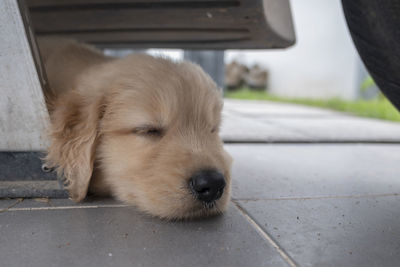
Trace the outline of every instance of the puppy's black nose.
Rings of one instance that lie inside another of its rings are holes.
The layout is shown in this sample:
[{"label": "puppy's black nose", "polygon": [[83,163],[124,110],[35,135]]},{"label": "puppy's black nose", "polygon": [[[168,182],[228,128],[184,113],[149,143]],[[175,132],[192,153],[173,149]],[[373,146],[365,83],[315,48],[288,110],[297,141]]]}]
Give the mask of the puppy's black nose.
[{"label": "puppy's black nose", "polygon": [[225,185],[226,185],[224,177],[221,173],[213,170],[203,170],[195,173],[191,178],[189,182],[189,185],[193,193],[197,199],[208,203],[214,201],[218,199],[222,196]]}]

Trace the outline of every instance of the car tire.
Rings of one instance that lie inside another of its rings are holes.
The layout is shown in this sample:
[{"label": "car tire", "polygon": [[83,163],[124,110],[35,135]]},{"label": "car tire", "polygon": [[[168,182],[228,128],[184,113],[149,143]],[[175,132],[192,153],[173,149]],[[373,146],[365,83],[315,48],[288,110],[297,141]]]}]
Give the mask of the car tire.
[{"label": "car tire", "polygon": [[342,4],[346,20],[354,43],[367,69],[377,85],[390,101],[400,110],[400,0],[342,0]]}]

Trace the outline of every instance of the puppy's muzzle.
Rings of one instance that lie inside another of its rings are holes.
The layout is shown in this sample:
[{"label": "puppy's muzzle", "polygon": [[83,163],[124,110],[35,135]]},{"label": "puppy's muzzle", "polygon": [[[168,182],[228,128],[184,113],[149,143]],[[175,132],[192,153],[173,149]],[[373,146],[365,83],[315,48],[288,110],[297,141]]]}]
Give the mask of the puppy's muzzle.
[{"label": "puppy's muzzle", "polygon": [[221,197],[226,184],[224,176],[221,173],[214,170],[202,170],[197,172],[190,178],[189,182],[189,186],[193,194],[197,199],[206,203],[211,203]]}]

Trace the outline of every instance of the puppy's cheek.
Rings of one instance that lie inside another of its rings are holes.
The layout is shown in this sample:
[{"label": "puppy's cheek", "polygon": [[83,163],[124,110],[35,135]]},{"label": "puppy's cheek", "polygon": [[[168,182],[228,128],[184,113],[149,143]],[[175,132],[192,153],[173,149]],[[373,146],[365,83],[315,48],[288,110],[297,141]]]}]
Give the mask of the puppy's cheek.
[{"label": "puppy's cheek", "polygon": [[233,159],[227,151],[223,150],[222,151],[222,155],[224,170],[224,174],[226,185],[225,190],[224,188],[224,193],[219,201],[218,206],[219,204],[218,209],[224,212],[227,208],[231,198],[231,182],[232,184],[231,177],[231,171],[233,160]]},{"label": "puppy's cheek", "polygon": [[182,202],[178,204],[173,200],[166,198],[164,203],[144,201],[138,199],[137,204],[138,208],[146,212],[151,215],[166,219],[180,219],[187,218],[191,217],[191,212],[197,209],[193,209],[193,206],[190,200],[188,201]]},{"label": "puppy's cheek", "polygon": [[175,182],[163,183],[161,178],[159,179],[153,179],[158,182],[149,181],[148,177],[133,177],[130,186],[126,188],[121,188],[119,189],[127,191],[119,196],[122,201],[131,203],[138,207],[141,210],[151,215],[168,219],[183,218],[193,207],[193,199],[190,194],[190,192]]},{"label": "puppy's cheek", "polygon": [[222,155],[226,165],[228,169],[232,169],[231,168],[233,162],[233,159],[229,153],[224,149],[223,150],[223,155]]},{"label": "puppy's cheek", "polygon": [[230,187],[231,175],[231,171],[232,167],[233,159],[230,155],[226,150],[222,150],[220,155],[220,159],[219,161],[222,168],[223,172],[227,185],[229,185]]},{"label": "puppy's cheek", "polygon": [[108,179],[108,183],[111,187],[115,197],[124,202],[135,205],[141,210],[151,215],[167,219],[180,219],[211,216],[226,210],[230,199],[230,190],[231,186],[230,171],[232,159],[228,153],[221,148],[209,157],[211,165],[222,171],[226,179],[226,187],[222,196],[217,202],[216,208],[208,210],[204,208],[203,204],[195,199],[188,188],[186,183],[188,170],[198,168],[192,164],[196,164],[192,157],[177,157],[181,153],[174,153],[175,157],[159,158],[155,161],[150,161],[147,154],[136,152],[143,150],[137,149],[127,149],[126,144],[123,146],[118,142],[106,140],[107,146],[101,146],[102,162],[104,168],[108,170],[104,173]]},{"label": "puppy's cheek", "polygon": [[226,177],[225,175],[226,182],[226,186],[224,190],[224,192],[220,200],[219,199],[218,208],[219,210],[224,211],[226,210],[231,198],[231,178],[229,172]]}]

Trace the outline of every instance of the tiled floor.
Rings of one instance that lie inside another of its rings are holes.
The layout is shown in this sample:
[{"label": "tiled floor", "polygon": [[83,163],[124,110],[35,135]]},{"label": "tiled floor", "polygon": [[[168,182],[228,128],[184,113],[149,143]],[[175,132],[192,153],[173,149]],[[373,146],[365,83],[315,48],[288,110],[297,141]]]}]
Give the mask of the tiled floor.
[{"label": "tiled floor", "polygon": [[[209,219],[186,222],[167,222],[141,214],[132,207],[123,207],[118,203],[111,203],[105,204],[100,200],[80,207],[68,202],[56,202],[46,209],[47,204],[40,207],[31,201],[25,202],[24,207],[16,206],[8,212],[0,214],[1,227],[0,231],[1,245],[0,249],[1,261],[1,266],[246,266],[249,261],[256,266],[285,266],[285,262],[273,246],[264,240],[251,225],[243,217],[234,204],[225,215]],[[30,208],[31,204],[36,207]]]},{"label": "tiled floor", "polygon": [[[226,112],[236,120],[236,127],[227,117],[223,134],[232,140],[251,137],[260,144],[227,144],[226,148],[234,158],[233,177],[233,198],[229,209],[224,215],[208,219],[182,222],[166,222],[140,213],[136,209],[109,199],[94,199],[78,205],[64,199],[0,200],[0,266],[399,266],[400,255],[400,143],[396,144],[399,135],[400,124],[378,122],[374,120],[357,119],[333,112],[301,107],[271,104],[267,105],[243,103],[243,110],[237,102],[228,102]],[[280,117],[298,121],[302,115],[305,126],[299,123],[283,127],[286,122],[268,123]],[[332,126],[323,119],[348,121],[344,128]],[[329,127],[313,131],[311,122],[317,119]],[[363,143],[349,142],[360,137]],[[335,129],[346,133],[332,133]],[[258,123],[247,120],[246,115]],[[261,144],[266,141],[279,143]]]},{"label": "tiled floor", "polygon": [[234,173],[236,181],[234,188],[234,201],[261,226],[299,266],[397,266],[400,259],[400,164],[400,145],[331,145],[276,145],[231,145],[226,148],[235,157]]}]

